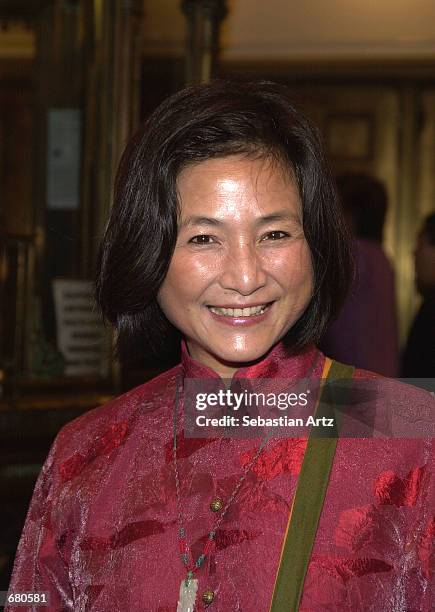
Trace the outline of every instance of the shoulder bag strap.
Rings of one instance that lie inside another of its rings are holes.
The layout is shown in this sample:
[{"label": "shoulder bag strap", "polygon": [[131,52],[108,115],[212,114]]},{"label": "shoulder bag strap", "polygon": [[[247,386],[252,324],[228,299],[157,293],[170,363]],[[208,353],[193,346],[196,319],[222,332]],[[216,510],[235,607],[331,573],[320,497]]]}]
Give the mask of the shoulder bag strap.
[{"label": "shoulder bag strap", "polygon": [[[304,456],[285,536],[271,604],[269,612],[297,612],[303,589],[306,574],[326,493],[338,438],[338,425],[333,432],[326,434],[322,428],[312,427]],[[334,379],[352,379],[354,367],[326,359],[323,377],[330,381]],[[339,414],[334,411],[333,401],[330,396],[331,385],[323,385],[316,411],[316,417],[329,415],[334,418],[336,425]],[[318,437],[328,435],[334,437]]]}]

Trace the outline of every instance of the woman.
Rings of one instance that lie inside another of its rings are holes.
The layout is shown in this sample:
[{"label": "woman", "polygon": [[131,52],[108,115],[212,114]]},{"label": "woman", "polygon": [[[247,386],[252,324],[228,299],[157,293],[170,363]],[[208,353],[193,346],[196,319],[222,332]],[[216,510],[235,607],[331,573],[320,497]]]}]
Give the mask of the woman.
[{"label": "woman", "polygon": [[[54,610],[140,610],[164,612],[176,610],[258,611],[277,610],[429,610],[430,539],[434,529],[429,514],[429,443],[424,440],[339,440],[336,448],[307,442],[306,438],[242,439],[221,436],[187,439],[183,433],[183,392],[187,380],[232,378],[232,385],[242,380],[320,379],[332,366],[314,346],[345,296],[351,271],[348,241],[318,137],[308,122],[290,105],[286,89],[270,83],[216,83],[185,89],[163,102],[127,147],[118,172],[113,207],[101,251],[97,296],[104,315],[117,329],[119,355],[128,357],[141,351],[163,353],[172,342],[182,340],[181,363],[164,374],[68,424],[58,435],[37,484],[17,557],[10,591],[47,591]],[[294,547],[293,563],[307,559],[296,580],[287,572]],[[323,473],[323,485],[315,485],[313,469]],[[285,599],[287,582],[291,583],[296,599]],[[306,525],[301,498],[311,525]],[[303,544],[313,538],[313,551]],[[297,484],[299,501],[293,501]]]}]

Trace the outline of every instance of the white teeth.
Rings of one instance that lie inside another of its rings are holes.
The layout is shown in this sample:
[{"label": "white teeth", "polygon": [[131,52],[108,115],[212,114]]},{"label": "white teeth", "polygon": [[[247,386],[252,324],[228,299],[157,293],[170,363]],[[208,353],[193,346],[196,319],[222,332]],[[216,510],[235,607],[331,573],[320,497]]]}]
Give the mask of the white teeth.
[{"label": "white teeth", "polygon": [[222,316],[239,317],[247,317],[256,315],[261,314],[266,310],[267,304],[257,306],[245,308],[230,308],[208,307],[214,313]]}]

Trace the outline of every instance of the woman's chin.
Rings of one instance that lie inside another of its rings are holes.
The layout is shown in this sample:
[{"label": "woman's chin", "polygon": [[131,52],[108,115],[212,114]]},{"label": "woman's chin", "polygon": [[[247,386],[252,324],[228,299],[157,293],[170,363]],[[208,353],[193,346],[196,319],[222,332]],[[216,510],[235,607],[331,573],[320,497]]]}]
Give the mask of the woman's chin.
[{"label": "woman's chin", "polygon": [[272,345],[268,343],[260,346],[250,347],[251,346],[227,348],[214,352],[215,359],[223,364],[238,368],[260,361],[265,357],[272,347]]}]

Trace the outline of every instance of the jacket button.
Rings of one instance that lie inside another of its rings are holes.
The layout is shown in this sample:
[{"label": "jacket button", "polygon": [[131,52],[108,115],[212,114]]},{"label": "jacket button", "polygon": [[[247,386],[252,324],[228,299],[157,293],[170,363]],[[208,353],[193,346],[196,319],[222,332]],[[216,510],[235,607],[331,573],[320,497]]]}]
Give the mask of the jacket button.
[{"label": "jacket button", "polygon": [[208,605],[212,603],[214,599],[215,594],[214,593],[211,589],[208,589],[204,591],[202,595],[202,600],[205,605]]},{"label": "jacket button", "polygon": [[216,512],[218,512],[222,509],[223,505],[223,500],[217,497],[215,499],[214,498],[210,504],[210,507],[211,511]]}]

